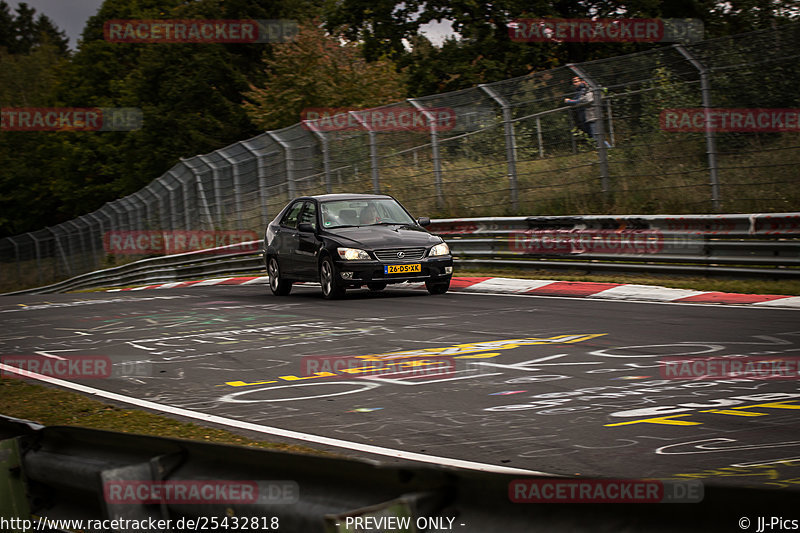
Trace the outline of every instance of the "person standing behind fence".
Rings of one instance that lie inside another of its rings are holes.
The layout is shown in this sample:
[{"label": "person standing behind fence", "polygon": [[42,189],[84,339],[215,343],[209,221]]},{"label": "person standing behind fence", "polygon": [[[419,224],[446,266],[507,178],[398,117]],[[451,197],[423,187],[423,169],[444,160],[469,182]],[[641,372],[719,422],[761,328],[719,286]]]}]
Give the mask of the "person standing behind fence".
[{"label": "person standing behind fence", "polygon": [[[565,103],[575,106],[578,106],[585,94],[591,94],[587,83],[576,75],[572,80],[572,82],[576,89],[574,97],[564,99]],[[573,116],[577,127],[588,134],[591,134],[586,119],[585,111],[583,106],[575,108]]]},{"label": "person standing behind fence", "polygon": [[[582,129],[595,139],[599,146],[600,140],[598,133],[598,122],[599,116],[598,109],[594,104],[594,91],[589,89],[588,84],[579,77],[573,78],[573,84],[579,87],[580,97],[573,99],[565,99],[565,102],[571,105],[579,105],[579,110],[583,110],[583,123],[586,125]],[[607,149],[612,146],[607,141],[603,140]]]}]

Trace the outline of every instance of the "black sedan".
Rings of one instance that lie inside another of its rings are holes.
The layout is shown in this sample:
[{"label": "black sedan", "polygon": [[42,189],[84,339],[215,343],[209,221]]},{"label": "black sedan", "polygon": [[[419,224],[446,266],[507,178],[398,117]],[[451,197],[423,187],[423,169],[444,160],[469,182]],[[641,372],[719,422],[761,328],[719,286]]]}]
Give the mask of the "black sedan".
[{"label": "black sedan", "polygon": [[366,286],[373,291],[382,290],[389,284],[423,280],[430,294],[443,294],[449,289],[453,266],[453,260],[448,246],[442,239],[427,232],[423,227],[431,223],[425,216],[415,220],[397,200],[387,195],[331,194],[297,198],[288,204],[267,227],[264,240],[264,256],[272,292],[277,295],[288,295],[295,281],[320,281],[324,298],[333,299],[343,296],[347,288]]}]

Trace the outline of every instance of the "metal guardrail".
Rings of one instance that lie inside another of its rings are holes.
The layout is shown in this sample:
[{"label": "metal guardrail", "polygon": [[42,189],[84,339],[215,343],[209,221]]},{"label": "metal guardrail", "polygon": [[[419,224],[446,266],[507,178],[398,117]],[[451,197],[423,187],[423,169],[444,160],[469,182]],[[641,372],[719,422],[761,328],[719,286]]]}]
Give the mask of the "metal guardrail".
[{"label": "metal guardrail", "polygon": [[[618,216],[490,217],[434,220],[427,229],[444,237],[451,247],[457,265],[490,268],[508,267],[521,269],[591,273],[631,273],[786,279],[800,279],[800,213],[767,214]],[[261,240],[236,245],[142,260],[122,266],[84,274],[52,285],[6,294],[33,294],[112,286],[170,282],[237,273],[264,273]]]},{"label": "metal guardrail", "polygon": [[[248,530],[314,533],[373,531],[417,532],[458,531],[469,533],[552,531],[712,531],[736,522],[740,512],[750,516],[771,516],[796,511],[796,491],[710,485],[701,486],[702,501],[695,503],[650,504],[514,503],[510,484],[519,479],[545,481],[549,478],[510,473],[494,473],[435,466],[390,466],[370,461],[291,453],[63,426],[42,427],[26,421],[0,416],[0,486],[6,491],[0,506],[1,519],[107,520],[102,533],[120,533],[148,531],[232,530],[233,519],[248,521]],[[217,486],[230,483],[254,486],[253,498],[234,497],[234,493],[201,494],[197,501],[167,498],[155,504],[138,501],[140,493],[122,503],[110,486],[165,485],[171,484]],[[354,518],[407,517],[409,527],[354,527]],[[168,527],[132,529],[120,520],[163,522]],[[219,522],[228,517],[228,528],[212,527],[214,518]],[[187,527],[189,519],[208,527]],[[699,485],[697,480],[682,480],[675,483]]]}]

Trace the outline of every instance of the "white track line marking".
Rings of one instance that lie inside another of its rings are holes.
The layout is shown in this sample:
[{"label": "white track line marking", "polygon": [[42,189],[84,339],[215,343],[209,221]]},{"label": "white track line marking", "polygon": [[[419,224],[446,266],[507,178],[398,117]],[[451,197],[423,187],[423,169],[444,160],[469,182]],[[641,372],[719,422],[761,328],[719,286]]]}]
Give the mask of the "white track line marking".
[{"label": "white track line marking", "polygon": [[379,455],[414,461],[489,472],[524,475],[543,476],[561,476],[553,474],[530,470],[506,467],[457,459],[417,453],[348,441],[251,423],[228,418],[170,406],[127,396],[27,371],[0,363],[0,370],[92,395],[174,415],[266,434]]}]

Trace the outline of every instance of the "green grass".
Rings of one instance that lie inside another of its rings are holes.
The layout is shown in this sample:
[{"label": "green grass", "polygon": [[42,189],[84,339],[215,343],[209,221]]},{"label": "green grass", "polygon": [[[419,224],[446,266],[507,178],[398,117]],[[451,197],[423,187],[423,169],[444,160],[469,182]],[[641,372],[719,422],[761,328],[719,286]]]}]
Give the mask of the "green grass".
[{"label": "green grass", "polygon": [[37,384],[27,380],[2,377],[0,381],[0,414],[33,421],[47,426],[56,425],[73,426],[119,432],[261,448],[297,453],[332,455],[308,447],[255,440],[227,431],[184,422],[145,411],[123,408],[98,401],[77,393]]}]

